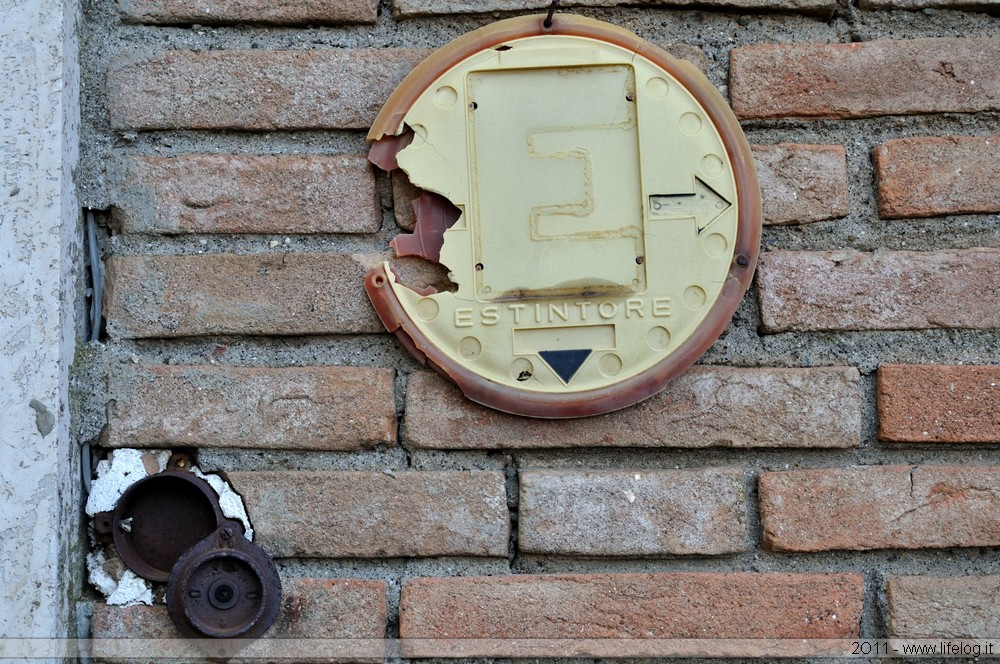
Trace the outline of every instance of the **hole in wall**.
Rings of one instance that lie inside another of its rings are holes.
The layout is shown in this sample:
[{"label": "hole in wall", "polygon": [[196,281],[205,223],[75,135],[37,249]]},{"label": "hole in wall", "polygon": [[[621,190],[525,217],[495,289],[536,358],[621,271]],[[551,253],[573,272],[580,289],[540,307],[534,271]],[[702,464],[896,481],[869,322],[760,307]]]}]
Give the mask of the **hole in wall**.
[{"label": "hole in wall", "polygon": [[110,235],[108,222],[110,218],[110,212],[84,209],[83,214],[84,227],[83,231],[86,260],[84,296],[86,300],[87,322],[87,341],[103,341],[107,339],[106,321],[103,316],[105,276],[103,247]]}]

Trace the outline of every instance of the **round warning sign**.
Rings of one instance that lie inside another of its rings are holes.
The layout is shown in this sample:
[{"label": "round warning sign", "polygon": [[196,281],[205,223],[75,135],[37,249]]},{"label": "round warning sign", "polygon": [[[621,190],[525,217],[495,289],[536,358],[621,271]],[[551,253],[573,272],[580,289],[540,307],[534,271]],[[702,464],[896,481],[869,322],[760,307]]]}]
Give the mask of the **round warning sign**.
[{"label": "round warning sign", "polygon": [[424,194],[414,202],[416,228],[392,242],[398,256],[419,256],[444,266],[454,287],[439,291],[405,284],[386,263],[366,275],[366,289],[382,321],[416,357],[452,379],[470,399],[510,413],[551,418],[593,415],[628,406],[654,393],[703,354],[728,324],[751,279],[758,251],[761,203],[751,152],[734,115],[708,80],[695,68],[614,25],[574,16],[526,16],[493,24],[452,42],[419,65],[393,93],[371,129],[372,161],[388,171],[399,167]]}]

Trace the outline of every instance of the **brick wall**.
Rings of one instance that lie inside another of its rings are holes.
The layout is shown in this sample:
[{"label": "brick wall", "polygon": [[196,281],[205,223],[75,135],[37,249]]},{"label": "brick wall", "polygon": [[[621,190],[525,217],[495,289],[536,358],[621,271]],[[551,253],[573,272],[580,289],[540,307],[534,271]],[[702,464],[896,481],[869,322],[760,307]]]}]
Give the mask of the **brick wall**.
[{"label": "brick wall", "polygon": [[[544,8],[521,0],[346,0],[331,2],[125,0],[87,5],[83,27],[84,140],[79,182],[84,204],[105,211],[106,335],[80,349],[77,433],[106,447],[194,448],[201,468],[225,473],[244,498],[261,546],[277,559],[287,596],[271,637],[359,640],[404,636],[404,652],[366,651],[368,657],[506,656],[518,639],[592,639],[595,653],[606,639],[1000,637],[995,607],[1000,594],[1000,294],[1000,23],[983,13],[992,0],[709,0],[693,11],[681,0],[620,9],[613,0],[584,0],[575,11],[621,25],[699,65],[728,97],[754,147],[764,202],[763,251],[755,281],[727,332],[696,366],[655,397],[628,410],[585,420],[550,422],[508,416],[470,403],[445,381],[423,370],[383,331],[362,291],[361,276],[388,253],[388,240],[413,223],[406,184],[368,167],[363,134],[391,90],[429,50],[494,19]],[[172,636],[163,606],[123,609],[96,605],[92,627],[94,637]],[[441,651],[443,638],[480,640],[465,650]],[[426,265],[402,267],[431,282]]]}]

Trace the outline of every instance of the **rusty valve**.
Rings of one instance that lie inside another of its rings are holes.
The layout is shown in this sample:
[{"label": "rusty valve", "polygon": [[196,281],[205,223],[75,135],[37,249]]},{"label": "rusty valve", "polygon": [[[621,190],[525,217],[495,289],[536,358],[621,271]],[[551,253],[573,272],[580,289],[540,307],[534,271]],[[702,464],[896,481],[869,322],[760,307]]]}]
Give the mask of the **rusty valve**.
[{"label": "rusty valve", "polygon": [[169,615],[181,633],[190,638],[254,639],[262,635],[275,620],[280,605],[281,585],[275,566],[265,552],[244,538],[242,525],[235,521],[225,521],[220,528],[182,555],[173,568],[167,582],[166,599]]}]

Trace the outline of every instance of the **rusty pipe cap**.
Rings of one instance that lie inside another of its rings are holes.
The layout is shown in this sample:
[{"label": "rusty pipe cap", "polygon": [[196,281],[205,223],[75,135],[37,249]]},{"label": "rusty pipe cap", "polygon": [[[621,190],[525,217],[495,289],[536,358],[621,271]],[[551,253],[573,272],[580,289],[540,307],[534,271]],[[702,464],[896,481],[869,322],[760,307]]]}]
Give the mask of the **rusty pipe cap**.
[{"label": "rusty pipe cap", "polygon": [[122,494],[113,512],[110,527],[116,548],[125,564],[139,576],[157,582],[167,582],[172,569],[183,554],[217,530],[224,519],[217,495],[208,483],[189,472],[176,470],[168,470],[136,482]]},{"label": "rusty pipe cap", "polygon": [[[244,538],[242,524],[227,520],[213,533],[182,555],[173,569],[167,582],[166,601],[169,615],[183,636],[195,639],[237,639],[240,647],[264,634],[277,617],[282,593],[280,579],[273,562],[265,552]],[[219,653],[213,645],[213,656]]]}]

